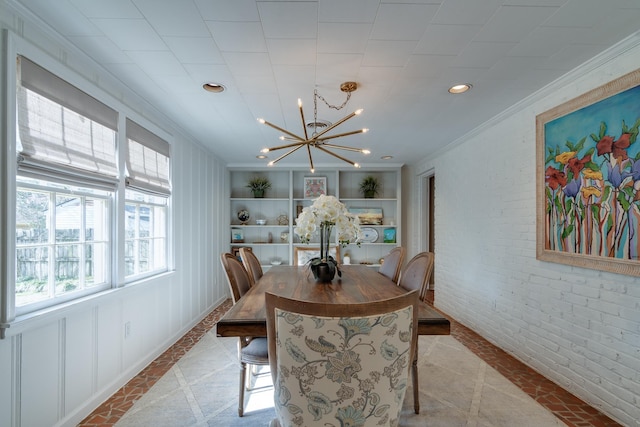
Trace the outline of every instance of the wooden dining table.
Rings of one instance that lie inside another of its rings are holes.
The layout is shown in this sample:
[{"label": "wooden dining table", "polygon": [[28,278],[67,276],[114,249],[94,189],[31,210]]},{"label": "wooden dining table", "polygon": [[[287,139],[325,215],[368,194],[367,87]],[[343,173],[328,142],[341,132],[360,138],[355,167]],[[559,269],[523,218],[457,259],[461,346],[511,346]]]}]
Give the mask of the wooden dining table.
[{"label": "wooden dining table", "polygon": [[[316,282],[308,268],[303,266],[272,266],[255,284],[217,323],[217,337],[266,337],[265,292],[309,302],[332,303],[363,303],[391,298],[407,292],[385,276],[379,273],[376,268],[363,265],[345,265],[340,267],[343,277],[336,276],[332,282],[327,284]],[[418,335],[450,335],[450,321],[443,316],[426,303],[419,303],[418,325]]]}]

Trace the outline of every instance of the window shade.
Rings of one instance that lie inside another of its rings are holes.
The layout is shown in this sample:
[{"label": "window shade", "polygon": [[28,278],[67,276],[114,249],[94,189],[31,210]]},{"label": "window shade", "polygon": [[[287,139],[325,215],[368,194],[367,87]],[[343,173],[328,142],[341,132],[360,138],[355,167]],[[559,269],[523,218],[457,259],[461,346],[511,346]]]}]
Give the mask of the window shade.
[{"label": "window shade", "polygon": [[167,196],[171,194],[171,188],[169,178],[170,145],[164,140],[127,118],[127,134],[128,146],[126,163],[127,169],[126,185],[129,188],[153,194]]},{"label": "window shade", "polygon": [[18,169],[20,174],[43,179],[82,184],[112,190],[116,187],[118,180],[116,153],[117,112],[79,89],[47,71],[24,57],[19,57],[18,66],[18,86],[17,90],[19,145],[21,145]]}]

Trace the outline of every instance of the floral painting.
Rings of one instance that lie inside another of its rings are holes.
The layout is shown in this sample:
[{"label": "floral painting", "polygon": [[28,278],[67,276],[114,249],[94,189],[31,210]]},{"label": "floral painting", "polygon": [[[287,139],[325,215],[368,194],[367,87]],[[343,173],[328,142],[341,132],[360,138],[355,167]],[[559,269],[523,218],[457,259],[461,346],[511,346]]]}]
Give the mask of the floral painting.
[{"label": "floral painting", "polygon": [[629,274],[640,275],[640,177],[640,144],[637,140],[640,126],[640,82],[638,72],[634,72],[545,113],[537,117],[538,152],[538,258],[547,260]]}]

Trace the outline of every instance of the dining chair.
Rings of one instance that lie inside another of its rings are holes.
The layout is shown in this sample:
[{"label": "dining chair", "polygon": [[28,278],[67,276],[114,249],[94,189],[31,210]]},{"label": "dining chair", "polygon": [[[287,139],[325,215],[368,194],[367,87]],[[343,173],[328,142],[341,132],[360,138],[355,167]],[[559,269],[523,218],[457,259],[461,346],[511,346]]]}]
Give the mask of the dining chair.
[{"label": "dining chair", "polygon": [[251,285],[252,286],[262,277],[263,271],[259,260],[250,248],[244,247],[240,247],[239,251],[242,263],[249,276]]},{"label": "dining chair", "polygon": [[[410,260],[402,271],[398,283],[399,286],[409,291],[417,291],[421,301],[425,301],[430,278],[433,272],[434,262],[434,253],[430,252],[420,252]],[[417,356],[417,344],[416,347],[416,354],[414,360],[414,364],[412,367],[412,379],[414,399],[414,410],[417,415],[420,411],[419,394],[418,373],[416,360]]]},{"label": "dining chair", "polygon": [[[316,247],[296,246],[294,249],[294,258],[293,256],[295,266],[304,266],[311,259],[320,256],[320,248]],[[340,246],[336,246],[329,249],[329,255],[333,257],[340,264]]]},{"label": "dining chair", "polygon": [[383,258],[383,262],[378,271],[382,274],[390,279],[397,284],[405,254],[405,250],[404,247],[395,247]]},{"label": "dining chair", "polygon": [[[238,356],[241,365],[240,369],[239,396],[238,415],[242,418],[244,411],[244,398],[245,390],[252,391],[250,387],[252,371],[254,366],[265,366],[269,365],[267,339],[263,337],[239,337]],[[233,255],[229,253],[223,253],[220,258],[222,266],[225,271],[228,284],[231,292],[233,303],[237,303],[242,297],[251,287],[249,275],[239,260]]]},{"label": "dining chair", "polygon": [[406,392],[410,367],[416,354],[417,334],[418,292],[411,292],[389,299],[357,304],[326,304],[291,299],[266,292],[265,297],[267,328],[271,373],[274,386],[274,401],[277,418],[271,422],[272,426],[302,425],[307,426],[348,425],[397,425]]}]

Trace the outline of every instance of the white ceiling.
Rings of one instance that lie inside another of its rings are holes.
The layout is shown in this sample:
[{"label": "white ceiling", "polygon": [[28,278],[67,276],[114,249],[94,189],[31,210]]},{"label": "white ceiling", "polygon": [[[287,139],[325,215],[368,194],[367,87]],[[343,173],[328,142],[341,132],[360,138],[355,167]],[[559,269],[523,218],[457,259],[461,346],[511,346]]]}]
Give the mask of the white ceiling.
[{"label": "white ceiling", "polygon": [[[334,122],[358,108],[364,108],[364,113],[337,127],[335,133],[367,127],[368,134],[343,137],[332,142],[372,150],[370,157],[351,152],[345,156],[364,165],[381,163],[380,156],[392,155],[394,163],[413,164],[640,29],[640,0],[330,0],[304,1],[201,0],[15,0],[36,15],[228,163],[265,165],[267,161],[255,159],[261,148],[279,144],[280,133],[255,121],[258,116],[302,136],[302,126],[296,99],[302,98],[307,121],[313,118],[313,93],[315,88],[332,105],[341,105],[346,96],[338,88],[343,81],[356,81],[360,85],[343,111],[332,110],[319,100],[317,118]],[[464,95],[451,95],[446,91],[452,84],[473,83],[473,89]],[[212,81],[223,84],[227,90],[219,95],[203,91],[201,84]],[[281,165],[306,164],[306,153],[299,152],[282,161]],[[336,162],[324,153],[314,154],[316,166]],[[271,159],[282,152],[271,152]]]}]

